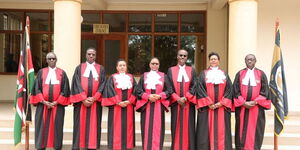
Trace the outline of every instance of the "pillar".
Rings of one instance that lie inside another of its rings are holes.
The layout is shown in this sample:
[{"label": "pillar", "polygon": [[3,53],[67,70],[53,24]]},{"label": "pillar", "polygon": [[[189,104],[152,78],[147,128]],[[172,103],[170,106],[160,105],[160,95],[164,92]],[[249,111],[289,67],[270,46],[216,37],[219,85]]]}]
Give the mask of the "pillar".
[{"label": "pillar", "polygon": [[57,66],[65,70],[70,80],[71,80],[76,66],[80,63],[81,45],[81,6],[82,0],[54,0],[54,51],[58,57]]},{"label": "pillar", "polygon": [[233,79],[237,71],[241,70],[241,69],[246,67],[244,60],[245,56],[250,53],[255,54],[256,50],[257,36],[257,0],[229,0],[229,21],[228,54],[228,72],[231,78]]}]

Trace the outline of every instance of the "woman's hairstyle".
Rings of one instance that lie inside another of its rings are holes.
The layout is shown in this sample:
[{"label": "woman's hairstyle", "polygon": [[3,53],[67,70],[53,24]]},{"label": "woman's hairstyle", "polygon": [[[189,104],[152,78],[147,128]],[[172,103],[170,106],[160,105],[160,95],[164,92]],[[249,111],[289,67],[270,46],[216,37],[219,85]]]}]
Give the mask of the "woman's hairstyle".
[{"label": "woman's hairstyle", "polygon": [[219,61],[220,59],[220,58],[219,54],[215,52],[210,52],[212,53],[209,53],[208,57],[210,60],[210,57],[215,55],[215,57],[216,55]]},{"label": "woman's hairstyle", "polygon": [[126,64],[127,66],[127,63],[125,59],[120,58],[120,59],[117,60],[116,65],[117,67],[119,63],[120,62],[124,61]]},{"label": "woman's hairstyle", "polygon": [[149,63],[154,59],[157,59],[160,63],[160,60],[156,57],[151,57]]}]

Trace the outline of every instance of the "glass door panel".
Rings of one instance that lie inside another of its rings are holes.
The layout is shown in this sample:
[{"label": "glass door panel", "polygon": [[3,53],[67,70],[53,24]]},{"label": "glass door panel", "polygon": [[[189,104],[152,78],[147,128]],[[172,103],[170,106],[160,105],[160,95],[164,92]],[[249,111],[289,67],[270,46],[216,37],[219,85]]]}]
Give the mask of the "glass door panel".
[{"label": "glass door panel", "polygon": [[120,40],[105,40],[105,66],[106,74],[112,74],[116,72],[116,62],[120,57],[120,49],[121,47]]}]

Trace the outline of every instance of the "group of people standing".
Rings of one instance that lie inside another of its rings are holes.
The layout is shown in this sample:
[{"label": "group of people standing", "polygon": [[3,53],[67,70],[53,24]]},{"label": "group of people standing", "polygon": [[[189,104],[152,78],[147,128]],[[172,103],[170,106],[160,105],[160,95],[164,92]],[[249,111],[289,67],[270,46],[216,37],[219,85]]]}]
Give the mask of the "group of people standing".
[{"label": "group of people standing", "polygon": [[[73,140],[72,149],[100,149],[102,106],[108,107],[108,148],[116,150],[134,149],[135,145],[135,111],[141,112],[141,123],[142,144],[144,150],[159,150],[163,148],[165,129],[165,112],[171,111],[171,120],[172,150],[232,150],[231,121],[231,112],[235,111],[236,124],[235,135],[235,150],[257,150],[261,148],[264,135],[265,121],[264,110],[271,108],[271,102],[267,99],[268,91],[268,84],[266,76],[263,71],[255,68],[256,59],[254,55],[250,54],[246,56],[245,61],[247,68],[243,69],[237,73],[233,85],[227,73],[219,68],[220,56],[213,52],[208,55],[210,66],[197,77],[195,69],[186,65],[188,54],[187,50],[178,50],[177,55],[177,65],[169,68],[167,75],[159,71],[160,60],[154,56],[149,63],[150,71],[143,74],[137,84],[132,74],[127,73],[127,64],[125,60],[121,59],[117,61],[116,68],[117,72],[106,79],[104,68],[95,62],[97,52],[93,47],[86,50],[86,62],[82,63],[76,67],[70,89],[66,73],[61,69],[56,67],[57,57],[53,52],[48,53],[46,57],[49,66],[40,70],[37,75],[30,100],[31,104],[37,106],[35,118],[35,145],[37,149],[53,148],[62,149],[64,114],[64,107],[70,104],[74,105],[73,132]],[[196,111],[197,113],[197,124],[196,120]]]}]

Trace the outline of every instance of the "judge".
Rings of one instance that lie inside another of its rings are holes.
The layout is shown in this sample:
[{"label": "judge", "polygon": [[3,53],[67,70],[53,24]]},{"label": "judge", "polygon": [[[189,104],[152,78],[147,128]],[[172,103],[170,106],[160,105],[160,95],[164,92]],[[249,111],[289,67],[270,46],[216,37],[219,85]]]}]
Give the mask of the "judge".
[{"label": "judge", "polygon": [[165,130],[165,111],[168,111],[169,102],[168,98],[172,92],[169,87],[171,86],[167,77],[163,72],[159,72],[159,59],[155,57],[150,60],[149,66],[150,68],[150,72],[145,72],[141,77],[137,86],[136,91],[138,98],[136,106],[137,111],[141,112],[141,122],[142,138],[143,150],[162,150],[163,146]]},{"label": "judge", "polygon": [[119,59],[116,66],[117,72],[110,77],[107,81],[106,86],[104,90],[103,95],[102,105],[109,107],[108,122],[108,148],[115,150],[122,150],[131,149],[135,147],[135,115],[134,107],[136,100],[134,93],[135,85],[136,87],[136,82],[132,74],[127,73],[127,64],[125,60]]},{"label": "judge", "polygon": [[76,67],[73,77],[72,83],[71,94],[71,101],[74,107],[73,134],[73,142],[72,149],[78,149],[82,148],[87,149],[95,149],[100,148],[101,128],[102,111],[101,100],[101,96],[104,88],[105,82],[105,74],[104,69],[100,64],[95,63],[96,55],[96,50],[93,48],[88,48],[86,52],[86,62],[82,63]]},{"label": "judge", "polygon": [[46,59],[48,67],[40,69],[37,75],[33,86],[32,93],[30,99],[30,103],[37,107],[35,115],[35,149],[42,150],[46,148],[53,148],[57,150],[62,149],[63,131],[65,108],[69,103],[69,97],[70,93],[68,77],[64,71],[56,66],[57,59],[56,55],[52,52],[51,52],[46,55]]},{"label": "judge", "polygon": [[202,150],[216,150],[214,149],[223,150],[232,150],[231,122],[232,95],[232,84],[230,79],[227,73],[221,69],[220,70],[219,64],[220,58],[218,54],[213,52],[208,55],[209,61],[209,68],[201,72],[198,79],[198,87],[197,94],[199,94],[197,97],[197,111],[198,109],[197,122],[196,140],[197,149]]},{"label": "judge", "polygon": [[188,52],[185,50],[179,50],[177,54],[177,65],[169,68],[167,75],[171,85],[172,93],[170,98],[171,116],[171,124],[172,144],[171,148],[175,150],[195,150],[195,108],[196,100],[195,91],[197,82],[196,81],[196,75],[195,70],[191,66],[187,66],[186,63],[188,56]]},{"label": "judge", "polygon": [[261,70],[255,67],[256,61],[256,57],[252,54],[248,54],[245,58],[245,63],[247,67],[241,70],[236,74],[235,79],[233,84],[234,94],[235,116],[236,120],[235,131],[235,140],[236,150],[242,150],[247,149],[256,150],[260,150],[263,142],[265,125],[265,110],[271,108],[271,100],[267,100],[268,94],[268,82],[265,73]]}]

